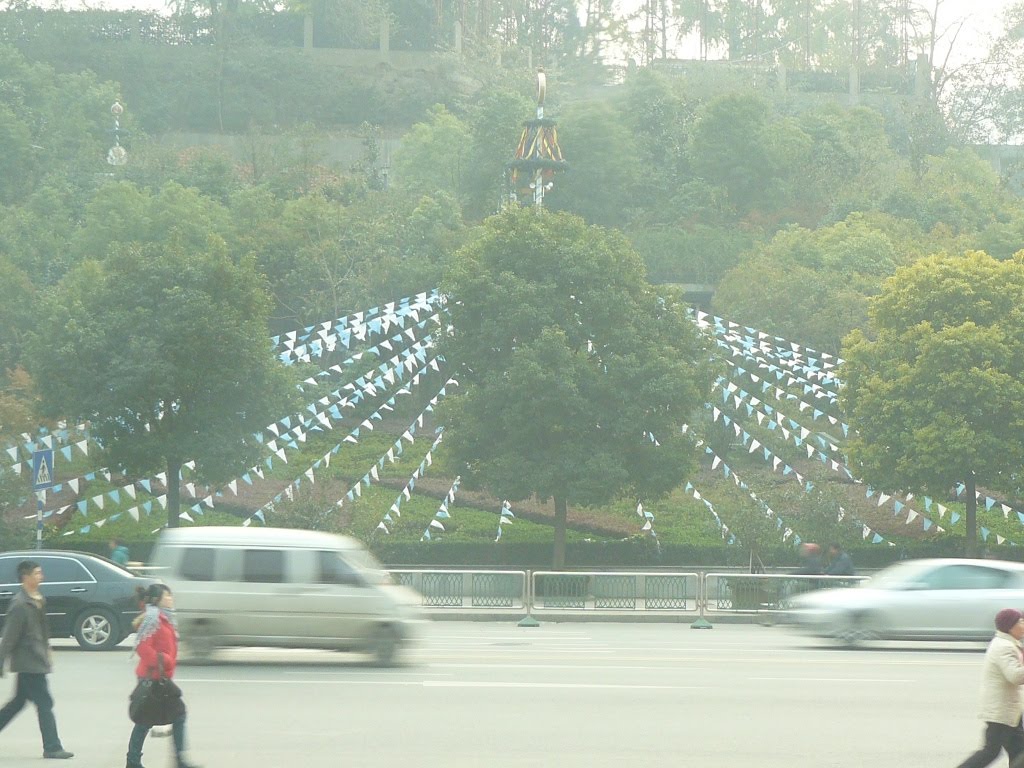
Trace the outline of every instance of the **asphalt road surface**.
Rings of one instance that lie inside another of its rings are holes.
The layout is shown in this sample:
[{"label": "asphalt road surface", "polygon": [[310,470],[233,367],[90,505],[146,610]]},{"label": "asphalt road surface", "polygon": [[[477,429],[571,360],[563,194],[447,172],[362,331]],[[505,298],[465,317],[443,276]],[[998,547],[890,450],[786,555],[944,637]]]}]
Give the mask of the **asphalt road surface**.
[{"label": "asphalt road surface", "polygon": [[[256,649],[222,651],[215,665],[180,667],[176,678],[187,696],[191,758],[205,768],[496,768],[646,768],[656,766],[708,766],[712,768],[951,768],[980,744],[981,726],[975,715],[983,645],[880,644],[867,650],[846,651],[775,628],[727,624],[699,632],[683,624],[544,623],[540,628],[519,628],[513,623],[437,622],[426,625],[421,641],[398,669],[375,669],[357,656],[321,652]],[[59,641],[51,683],[64,746],[78,754],[68,765],[78,768],[122,768],[130,726],[125,710],[135,668],[128,643],[109,653],[85,653],[68,641]],[[31,704],[0,736],[0,768],[41,765],[41,745]],[[172,766],[170,738],[149,738],[143,759],[148,768]],[[0,681],[0,698],[10,694],[13,677]]]}]

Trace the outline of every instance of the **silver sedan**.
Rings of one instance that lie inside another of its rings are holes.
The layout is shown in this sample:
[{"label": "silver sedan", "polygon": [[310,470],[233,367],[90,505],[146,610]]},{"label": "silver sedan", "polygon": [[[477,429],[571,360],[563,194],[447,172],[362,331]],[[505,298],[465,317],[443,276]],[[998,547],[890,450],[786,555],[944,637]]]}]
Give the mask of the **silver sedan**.
[{"label": "silver sedan", "polygon": [[793,597],[786,615],[787,622],[813,635],[835,639],[850,644],[872,639],[917,640],[986,640],[994,633],[994,615],[1003,608],[1012,607],[1024,610],[1024,564],[997,560],[926,559],[905,562],[886,568],[856,587],[822,590]]}]

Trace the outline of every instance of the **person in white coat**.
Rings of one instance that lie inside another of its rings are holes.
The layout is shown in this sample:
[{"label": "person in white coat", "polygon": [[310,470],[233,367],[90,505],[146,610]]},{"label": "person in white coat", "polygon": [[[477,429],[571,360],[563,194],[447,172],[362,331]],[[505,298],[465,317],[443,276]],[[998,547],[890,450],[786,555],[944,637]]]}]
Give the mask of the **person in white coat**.
[{"label": "person in white coat", "polygon": [[1024,614],[1015,608],[1005,608],[997,613],[995,619],[996,631],[986,651],[982,676],[980,717],[985,723],[984,742],[982,747],[960,764],[959,768],[984,768],[997,759],[1004,749],[1007,753],[1011,768],[1024,767],[1024,731],[1022,727],[1022,708],[1019,688],[1024,682]]}]

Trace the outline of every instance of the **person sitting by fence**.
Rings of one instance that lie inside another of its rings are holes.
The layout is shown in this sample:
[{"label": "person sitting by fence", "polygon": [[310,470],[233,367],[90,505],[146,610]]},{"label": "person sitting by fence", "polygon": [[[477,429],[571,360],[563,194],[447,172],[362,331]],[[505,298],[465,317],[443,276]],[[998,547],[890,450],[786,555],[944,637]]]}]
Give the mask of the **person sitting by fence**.
[{"label": "person sitting by fence", "polygon": [[796,575],[821,575],[823,570],[821,557],[820,553],[821,549],[819,545],[811,542],[805,542],[800,545],[799,553],[801,560],[801,565],[795,572]]},{"label": "person sitting by fence", "polygon": [[828,548],[829,561],[825,571],[825,575],[847,576],[851,576],[855,574],[855,569],[852,559],[848,553],[846,553],[838,543],[831,543]]}]

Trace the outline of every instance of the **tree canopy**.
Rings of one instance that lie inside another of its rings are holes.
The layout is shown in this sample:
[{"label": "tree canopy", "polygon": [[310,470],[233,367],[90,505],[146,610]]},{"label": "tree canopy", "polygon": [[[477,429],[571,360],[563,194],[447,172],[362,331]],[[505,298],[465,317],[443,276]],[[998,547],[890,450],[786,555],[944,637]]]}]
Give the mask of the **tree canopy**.
[{"label": "tree canopy", "polygon": [[527,210],[512,210],[487,220],[480,236],[459,251],[444,281],[453,331],[441,346],[446,359],[458,366],[462,392],[447,407],[446,444],[467,478],[513,501],[533,496],[554,500],[556,515],[554,566],[563,566],[567,504],[599,504],[626,493],[638,498],[658,497],[677,485],[693,458],[693,447],[680,431],[706,399],[713,371],[709,353],[677,297],[666,291],[661,295],[645,282],[641,261],[620,235],[587,225],[578,217]]},{"label": "tree canopy", "polygon": [[225,482],[250,467],[261,451],[257,433],[286,410],[294,393],[291,376],[274,357],[267,333],[267,318],[271,305],[263,279],[255,270],[251,259],[234,265],[227,256],[223,242],[211,233],[205,248],[190,247],[185,239],[172,238],[162,243],[132,243],[117,247],[102,261],[88,259],[70,273],[46,299],[29,364],[41,399],[41,411],[49,417],[88,422],[95,438],[104,447],[111,465],[133,476],[167,470],[168,525],[177,526],[180,467],[194,459],[198,478],[210,483]]},{"label": "tree canopy", "polygon": [[816,230],[795,227],[778,233],[768,244],[757,249],[756,254],[728,272],[720,284],[714,300],[715,307],[726,316],[740,318],[758,318],[758,327],[785,328],[789,334],[816,349],[837,354],[844,336],[853,328],[863,327],[867,321],[868,298],[877,292],[883,279],[891,273],[903,258],[892,239],[859,214],[854,214],[845,221]]},{"label": "tree canopy", "polygon": [[842,401],[852,430],[848,448],[850,457],[861,477],[881,490],[923,491],[941,497],[958,483],[966,485],[969,551],[977,545],[974,521],[976,483],[1017,494],[1024,450],[1024,257],[1000,262],[979,251],[960,256],[933,255],[901,269],[885,282],[882,293],[871,302],[869,331],[854,331],[845,342]]}]

